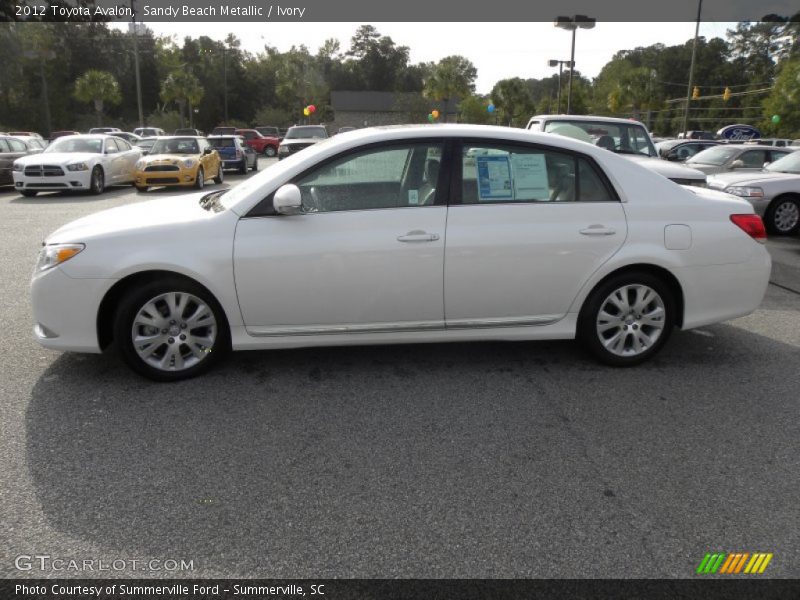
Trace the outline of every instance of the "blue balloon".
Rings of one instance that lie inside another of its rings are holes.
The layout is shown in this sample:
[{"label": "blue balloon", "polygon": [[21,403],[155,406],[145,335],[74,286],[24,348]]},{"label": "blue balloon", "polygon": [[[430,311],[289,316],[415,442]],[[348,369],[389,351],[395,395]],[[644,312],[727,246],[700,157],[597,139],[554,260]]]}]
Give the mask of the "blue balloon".
[{"label": "blue balloon", "polygon": [[493,113],[495,111],[495,107],[494,104],[489,104],[487,108],[487,110],[489,113]]}]

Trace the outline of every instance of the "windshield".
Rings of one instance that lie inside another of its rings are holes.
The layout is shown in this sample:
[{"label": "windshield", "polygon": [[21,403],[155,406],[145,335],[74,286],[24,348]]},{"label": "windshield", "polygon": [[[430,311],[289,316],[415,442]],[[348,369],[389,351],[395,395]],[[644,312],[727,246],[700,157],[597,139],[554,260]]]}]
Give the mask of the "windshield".
[{"label": "windshield", "polygon": [[173,138],[171,139],[160,139],[156,141],[151,150],[150,154],[199,154],[199,147],[196,139],[192,138]]},{"label": "windshield", "polygon": [[555,120],[548,120],[545,125],[544,131],[563,135],[584,141],[623,154],[640,154],[652,157],[658,157],[657,153],[647,132],[642,125],[634,122],[629,123],[560,119]]},{"label": "windshield", "polygon": [[101,154],[103,146],[103,138],[73,138],[61,138],[51,143],[44,151],[48,153],[88,153]]},{"label": "windshield", "polygon": [[785,173],[800,174],[800,151],[795,151],[772,163],[767,166],[766,169],[768,171]]},{"label": "windshield", "polygon": [[308,138],[323,139],[328,137],[326,129],[320,126],[309,126],[305,127],[293,127],[289,129],[284,139],[299,139]]},{"label": "windshield", "polygon": [[693,163],[713,165],[722,165],[724,164],[738,153],[739,149],[735,147],[717,146],[702,151],[698,153],[693,157],[686,161],[688,164]]}]

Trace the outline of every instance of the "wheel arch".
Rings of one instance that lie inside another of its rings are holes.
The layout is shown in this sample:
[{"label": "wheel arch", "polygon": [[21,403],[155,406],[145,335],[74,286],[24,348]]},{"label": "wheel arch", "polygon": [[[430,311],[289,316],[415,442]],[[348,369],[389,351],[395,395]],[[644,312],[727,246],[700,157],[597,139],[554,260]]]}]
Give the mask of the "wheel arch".
[{"label": "wheel arch", "polygon": [[585,306],[596,290],[611,278],[624,274],[635,272],[642,272],[650,274],[660,279],[669,287],[676,305],[676,320],[675,324],[679,327],[683,327],[685,304],[683,290],[679,281],[668,269],[651,263],[635,263],[620,267],[608,273],[601,279],[595,283],[583,299],[580,309],[582,315]]},{"label": "wheel arch", "polygon": [[96,321],[96,328],[99,347],[105,351],[113,342],[114,316],[120,300],[127,291],[135,286],[161,279],[179,279],[200,287],[216,304],[229,332],[230,330],[230,322],[223,306],[215,294],[198,280],[179,272],[161,269],[136,272],[128,275],[116,282],[104,295],[99,306]]}]

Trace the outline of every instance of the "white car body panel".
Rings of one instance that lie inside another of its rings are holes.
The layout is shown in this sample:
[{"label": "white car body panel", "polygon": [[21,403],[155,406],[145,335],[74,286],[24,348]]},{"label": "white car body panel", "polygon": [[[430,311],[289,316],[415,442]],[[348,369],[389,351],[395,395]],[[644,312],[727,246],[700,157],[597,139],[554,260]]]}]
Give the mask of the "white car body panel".
[{"label": "white car body panel", "polygon": [[[251,177],[219,199],[226,209],[218,213],[199,207],[200,193],[130,205],[94,214],[60,228],[45,243],[85,243],[84,251],[62,265],[34,275],[32,286],[34,317],[50,334],[37,330],[37,340],[46,347],[87,352],[100,351],[96,328],[99,303],[116,282],[135,273],[157,270],[182,274],[204,285],[218,300],[228,320],[234,349],[282,348],[310,346],[480,340],[567,339],[575,336],[578,313],[591,290],[606,276],[625,266],[646,264],[669,271],[682,286],[684,298],[683,328],[695,327],[749,313],[757,307],[766,289],[771,261],[765,249],[730,221],[730,214],[754,212],[748,202],[721,192],[682,187],[602,148],[559,136],[504,128],[457,125],[360,130],[322,142]],[[588,203],[438,206],[242,218],[257,204],[310,165],[365,143],[404,139],[439,138],[445,135],[530,142],[580,152],[593,158],[605,172],[620,197],[621,203]],[[689,248],[670,251],[665,242],[665,227],[683,225],[691,231]],[[422,244],[397,242],[397,237],[417,230],[440,236]],[[615,230],[613,235],[584,239],[579,230],[599,223]]]}]

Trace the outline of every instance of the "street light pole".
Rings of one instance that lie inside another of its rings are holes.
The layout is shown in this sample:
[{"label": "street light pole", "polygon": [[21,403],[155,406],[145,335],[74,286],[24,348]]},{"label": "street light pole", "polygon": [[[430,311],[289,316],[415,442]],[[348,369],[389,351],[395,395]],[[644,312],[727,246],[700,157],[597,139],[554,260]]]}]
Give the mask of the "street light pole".
[{"label": "street light pole", "polygon": [[557,27],[572,31],[570,69],[568,85],[567,110],[567,114],[571,114],[572,84],[573,78],[573,74],[575,67],[575,41],[577,28],[582,28],[589,29],[594,27],[596,22],[595,18],[590,18],[584,15],[576,15],[572,17],[558,16],[554,24]]},{"label": "street light pole", "polygon": [[132,27],[134,54],[135,72],[135,76],[137,96],[139,127],[144,127],[143,106],[142,102],[141,85],[140,69],[138,45],[138,33],[136,27],[136,15],[134,7],[135,3],[135,0],[131,0],[131,11],[133,15],[132,20]]},{"label": "street light pole", "polygon": [[561,103],[562,81],[562,77],[563,65],[567,64],[571,66],[573,63],[570,61],[564,61],[560,60],[550,59],[547,64],[551,67],[559,66],[558,88],[557,101],[557,114],[561,114]]},{"label": "street light pole", "polygon": [[686,137],[688,129],[688,122],[689,106],[692,93],[694,68],[695,66],[696,53],[702,6],[702,0],[698,0],[698,8],[696,26],[691,58],[685,109],[683,123],[683,137]]},{"label": "street light pole", "polygon": [[223,61],[224,95],[224,121],[227,126],[228,123],[228,99],[227,76],[227,47],[223,44]]}]

